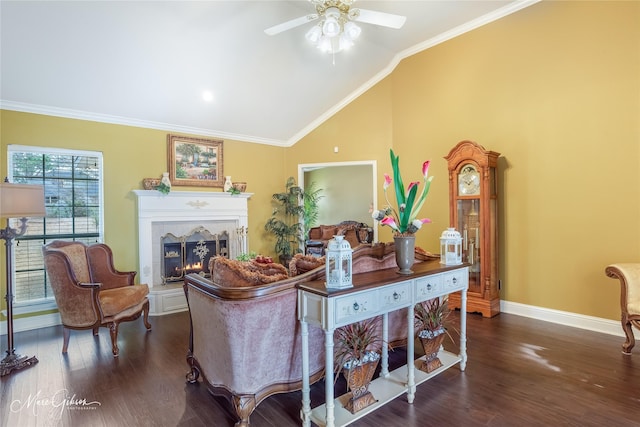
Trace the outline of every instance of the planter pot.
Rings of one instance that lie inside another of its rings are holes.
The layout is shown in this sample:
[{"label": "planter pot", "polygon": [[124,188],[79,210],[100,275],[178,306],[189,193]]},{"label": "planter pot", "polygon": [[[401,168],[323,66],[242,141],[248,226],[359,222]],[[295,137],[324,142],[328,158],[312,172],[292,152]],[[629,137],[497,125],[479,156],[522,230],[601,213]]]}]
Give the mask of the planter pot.
[{"label": "planter pot", "polygon": [[435,331],[422,330],[418,335],[425,353],[425,359],[422,363],[419,369],[425,372],[429,373],[443,366],[442,363],[438,357],[438,353],[446,334],[445,327],[441,327]]},{"label": "planter pot", "polygon": [[234,189],[239,192],[245,192],[247,187],[247,183],[245,182],[233,182],[232,187]]},{"label": "planter pot", "polygon": [[411,269],[415,260],[415,236],[394,236],[396,262],[399,269],[398,273],[407,275],[413,273]]},{"label": "planter pot", "polygon": [[157,188],[161,181],[160,179],[152,178],[144,178],[143,181],[143,189],[146,190],[153,190]]},{"label": "planter pot", "polygon": [[343,368],[343,374],[347,382],[348,387],[350,391],[350,398],[344,407],[353,414],[363,409],[377,401],[368,389],[368,388],[378,364],[380,358],[355,366],[348,368]]}]

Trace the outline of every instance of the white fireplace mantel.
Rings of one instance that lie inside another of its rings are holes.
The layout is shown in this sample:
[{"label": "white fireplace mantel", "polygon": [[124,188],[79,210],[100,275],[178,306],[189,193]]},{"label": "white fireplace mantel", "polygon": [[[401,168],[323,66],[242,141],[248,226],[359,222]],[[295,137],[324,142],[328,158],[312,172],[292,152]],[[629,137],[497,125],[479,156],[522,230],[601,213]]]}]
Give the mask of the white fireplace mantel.
[{"label": "white fireplace mantel", "polygon": [[[224,221],[234,223],[237,228],[244,227],[245,231],[248,226],[248,201],[252,193],[233,194],[221,192],[189,191],[173,191],[165,195],[155,190],[133,190],[137,198],[139,257],[138,271],[140,283],[147,283],[150,288],[150,314],[166,314],[187,309],[186,300],[181,286],[170,286],[157,283],[158,274],[154,274],[154,268],[158,268],[159,261],[154,259],[154,249],[153,228],[155,223],[188,222],[194,223],[210,221]],[[244,241],[240,250],[246,252],[246,241]]]}]

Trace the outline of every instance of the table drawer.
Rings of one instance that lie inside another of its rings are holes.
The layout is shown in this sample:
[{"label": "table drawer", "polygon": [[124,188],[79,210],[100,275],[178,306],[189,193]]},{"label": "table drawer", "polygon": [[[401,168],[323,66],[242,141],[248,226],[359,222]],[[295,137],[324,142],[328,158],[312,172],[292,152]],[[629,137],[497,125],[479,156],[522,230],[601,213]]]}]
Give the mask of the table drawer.
[{"label": "table drawer", "polygon": [[399,308],[410,305],[411,297],[411,282],[403,282],[392,287],[380,289],[380,296],[381,306],[384,308],[388,308],[396,306]]},{"label": "table drawer", "polygon": [[449,272],[443,274],[444,286],[445,290],[449,291],[454,290],[461,290],[467,288],[468,280],[468,268],[462,269]]},{"label": "table drawer", "polygon": [[335,310],[336,324],[348,323],[357,321],[363,318],[370,317],[370,313],[376,313],[379,309],[379,302],[378,293],[375,289],[374,291],[337,298],[335,302]]},{"label": "table drawer", "polygon": [[429,276],[421,278],[416,280],[416,299],[420,300],[429,299],[430,296],[435,295],[442,293],[443,287],[443,276],[440,274],[437,275]]}]

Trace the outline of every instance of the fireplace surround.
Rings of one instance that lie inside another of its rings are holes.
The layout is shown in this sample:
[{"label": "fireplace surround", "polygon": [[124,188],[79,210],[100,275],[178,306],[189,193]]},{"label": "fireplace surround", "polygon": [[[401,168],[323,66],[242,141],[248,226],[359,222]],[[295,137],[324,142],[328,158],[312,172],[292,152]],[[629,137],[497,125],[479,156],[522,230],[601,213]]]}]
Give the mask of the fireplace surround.
[{"label": "fireplace surround", "polygon": [[187,306],[181,282],[170,284],[163,284],[161,237],[170,233],[176,236],[185,235],[197,228],[201,227],[213,234],[228,233],[228,255],[232,258],[247,251],[246,231],[248,227],[248,203],[251,193],[244,193],[233,195],[229,193],[197,191],[172,191],[166,196],[156,190],[132,190],[137,199],[138,233],[138,251],[139,255],[138,272],[139,282],[149,284],[150,315],[167,314],[186,310]]}]

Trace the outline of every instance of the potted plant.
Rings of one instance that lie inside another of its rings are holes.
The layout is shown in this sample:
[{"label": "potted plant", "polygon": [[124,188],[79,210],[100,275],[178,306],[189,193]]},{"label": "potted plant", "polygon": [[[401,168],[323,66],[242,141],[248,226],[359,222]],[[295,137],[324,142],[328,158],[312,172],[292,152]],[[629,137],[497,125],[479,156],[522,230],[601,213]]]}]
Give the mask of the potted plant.
[{"label": "potted plant", "polygon": [[293,255],[302,252],[301,249],[304,245],[307,227],[317,216],[317,202],[320,197],[318,193],[322,190],[317,190],[310,186],[311,190],[307,192],[297,185],[293,177],[289,177],[286,182],[284,192],[272,194],[272,198],[278,205],[273,209],[272,215],[265,225],[265,230],[276,236],[275,251],[278,255],[280,263],[287,266]]},{"label": "potted plant", "polygon": [[451,337],[445,326],[445,322],[450,313],[447,302],[447,297],[433,299],[416,304],[414,308],[414,314],[416,331],[425,352],[425,359],[419,369],[429,373],[443,365],[438,356],[438,352],[446,335]]},{"label": "potted plant", "polygon": [[380,357],[380,350],[383,343],[379,335],[379,317],[376,317],[344,326],[337,329],[334,336],[335,340],[335,358],[336,380],[341,371],[344,375],[351,396],[344,408],[355,414],[358,411],[372,404],[377,401],[368,389],[370,383],[378,364]]}]

